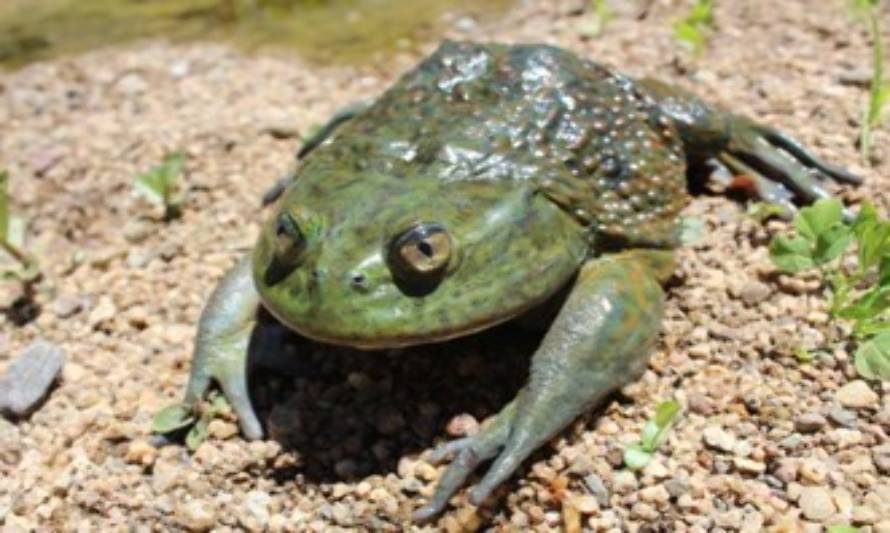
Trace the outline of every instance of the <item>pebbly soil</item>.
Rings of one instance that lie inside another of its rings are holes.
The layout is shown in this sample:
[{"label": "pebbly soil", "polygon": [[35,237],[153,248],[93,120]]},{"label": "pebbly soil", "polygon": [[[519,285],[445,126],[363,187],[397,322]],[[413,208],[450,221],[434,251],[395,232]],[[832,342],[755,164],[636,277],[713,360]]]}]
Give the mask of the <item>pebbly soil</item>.
[{"label": "pebbly soil", "polygon": [[[419,57],[408,53],[364,68],[317,68],[277,54],[249,55],[214,44],[177,45],[149,42],[57,59],[0,74],[0,162],[10,170],[15,205],[32,223],[31,249],[38,253],[47,276],[36,297],[42,311],[23,327],[0,317],[0,370],[34,338],[62,344],[68,359],[61,382],[41,409],[23,421],[0,420],[0,521],[5,531],[241,530],[308,531],[414,529],[407,521],[443,470],[423,460],[436,443],[472,430],[516,393],[537,338],[508,327],[447,344],[376,355],[288,340],[282,354],[293,354],[293,375],[259,371],[253,375],[254,396],[275,440],[247,443],[230,419],[213,423],[211,438],[192,455],[181,445],[155,450],[146,443],[154,412],[180,397],[188,372],[193,330],[203,302],[222,272],[251,246],[262,216],[258,197],[292,162],[302,134],[344,105],[380,92]],[[744,205],[712,193],[694,199],[685,215],[703,220],[706,230],[697,242],[679,251],[680,265],[670,289],[664,334],[645,374],[595,412],[580,419],[539,451],[487,506],[475,510],[460,492],[446,516],[425,530],[760,531],[819,531],[826,525],[844,523],[890,533],[890,386],[857,381],[843,327],[827,320],[824,290],[815,278],[779,276],[769,261],[766,245],[785,223],[757,223],[745,215]],[[849,19],[842,2],[718,2],[716,33],[708,50],[696,59],[672,41],[670,25],[687,6],[666,0],[620,11],[601,36],[585,39],[575,2],[522,3],[501,21],[483,28],[464,22],[451,30],[452,37],[556,43],[634,75],[653,75],[692,89],[701,96],[781,127],[831,161],[842,163],[867,178],[865,186],[840,192],[850,202],[871,198],[886,212],[890,204],[890,131],[876,132],[877,165],[863,168],[854,145],[871,50],[862,26]],[[132,178],[178,148],[187,152],[187,201],[182,218],[165,224],[154,207],[131,194]],[[653,462],[639,475],[621,467],[622,448],[635,441],[657,402],[674,397],[685,411]],[[794,349],[832,346],[807,364],[794,357]],[[2,285],[2,302],[15,298],[16,285]]]}]

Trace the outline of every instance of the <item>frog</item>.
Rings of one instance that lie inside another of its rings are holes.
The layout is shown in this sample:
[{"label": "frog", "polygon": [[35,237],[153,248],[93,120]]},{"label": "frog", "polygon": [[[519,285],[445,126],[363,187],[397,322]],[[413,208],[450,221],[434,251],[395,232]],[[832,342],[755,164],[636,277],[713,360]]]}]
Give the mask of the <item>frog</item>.
[{"label": "frog", "polygon": [[784,215],[830,194],[828,183],[859,184],[860,177],[824,161],[793,138],[772,127],[709,104],[687,91],[651,78],[635,79],[555,45],[445,42],[375,99],[339,113],[301,148],[297,168],[264,196],[271,209],[252,250],[223,275],[200,316],[183,408],[192,411],[215,384],[229,401],[247,440],[264,437],[263,425],[251,405],[247,382],[247,349],[261,309],[307,340],[373,351],[440,342],[482,331],[556,301],[556,310],[541,326],[545,332],[532,357],[527,381],[514,398],[472,435],[443,443],[428,455],[432,462],[450,461],[430,498],[412,514],[421,523],[445,512],[450,500],[485,462],[491,464],[467,495],[470,503],[481,506],[539,447],[643,371],[657,343],[676,248],[681,245],[681,211],[690,200],[691,167],[707,165],[741,178],[749,196],[777,205]]}]

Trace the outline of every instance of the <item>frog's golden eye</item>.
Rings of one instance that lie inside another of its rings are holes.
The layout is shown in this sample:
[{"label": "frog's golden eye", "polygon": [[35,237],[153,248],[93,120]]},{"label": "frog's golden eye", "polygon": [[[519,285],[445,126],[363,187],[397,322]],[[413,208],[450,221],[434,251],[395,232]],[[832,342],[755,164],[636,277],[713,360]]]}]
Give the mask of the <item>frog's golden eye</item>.
[{"label": "frog's golden eye", "polygon": [[399,235],[391,242],[387,256],[390,267],[396,278],[406,282],[439,280],[451,260],[453,249],[452,239],[444,227],[439,224],[420,224]]}]

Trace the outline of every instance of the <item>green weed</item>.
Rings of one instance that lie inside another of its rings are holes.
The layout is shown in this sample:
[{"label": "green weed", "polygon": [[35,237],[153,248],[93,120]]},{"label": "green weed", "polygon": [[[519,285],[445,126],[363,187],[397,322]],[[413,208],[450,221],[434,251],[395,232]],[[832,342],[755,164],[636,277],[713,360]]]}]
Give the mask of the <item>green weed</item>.
[{"label": "green weed", "polygon": [[148,171],[138,176],[134,182],[135,190],[152,202],[164,206],[164,219],[168,221],[180,216],[182,205],[185,199],[178,182],[185,160],[184,153],[177,152],[167,156],[162,163],[152,168]]},{"label": "green weed", "polygon": [[595,37],[603,32],[613,16],[612,8],[608,4],[608,0],[591,0],[586,13],[580,24],[579,32],[586,37]]},{"label": "green weed", "polygon": [[[868,379],[890,380],[890,220],[880,219],[873,205],[865,202],[853,222],[845,222],[842,203],[837,198],[821,199],[811,206],[801,209],[795,217],[793,233],[776,237],[771,243],[770,252],[774,264],[781,270],[792,274],[816,267],[833,290],[829,310],[832,317],[850,320],[853,325],[853,335],[859,343],[855,355],[855,366],[860,375]],[[856,267],[851,270],[843,268],[841,258],[853,242],[857,244]]]},{"label": "green weed", "polygon": [[714,20],[713,13],[714,0],[697,0],[685,17],[673,23],[673,34],[675,39],[681,43],[690,47],[695,54],[699,54],[704,49],[708,42],[712,33]]},{"label": "green weed", "polygon": [[853,11],[865,21],[873,44],[872,55],[872,75],[868,101],[862,112],[859,143],[862,160],[865,164],[869,163],[873,144],[872,139],[872,132],[880,126],[885,116],[885,106],[890,99],[890,82],[885,81],[883,68],[884,62],[884,45],[881,24],[881,0],[853,0],[851,3]]},{"label": "green weed", "polygon": [[174,404],[163,409],[153,418],[152,429],[153,433],[165,434],[175,432],[191,426],[185,438],[186,446],[194,452],[209,436],[209,425],[213,419],[224,413],[230,412],[231,408],[223,395],[213,391],[210,395],[200,415],[196,415],[192,410],[180,404]]},{"label": "green weed", "polygon": [[627,447],[623,456],[625,465],[632,470],[639,470],[644,468],[651,460],[654,453],[667,436],[667,432],[680,415],[681,409],[679,403],[674,400],[669,400],[660,403],[656,408],[655,416],[646,421],[640,442]]},{"label": "green weed", "polygon": [[12,214],[9,207],[8,184],[8,173],[0,170],[0,248],[15,261],[15,266],[7,266],[0,263],[0,279],[17,280],[26,285],[34,283],[41,276],[36,259],[24,250],[24,244],[26,229],[25,220]]}]

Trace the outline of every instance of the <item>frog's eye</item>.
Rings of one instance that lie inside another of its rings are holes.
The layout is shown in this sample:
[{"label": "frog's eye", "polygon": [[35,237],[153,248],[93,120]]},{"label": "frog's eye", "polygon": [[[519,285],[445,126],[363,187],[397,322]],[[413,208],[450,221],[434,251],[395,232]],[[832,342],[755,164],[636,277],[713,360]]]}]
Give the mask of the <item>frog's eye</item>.
[{"label": "frog's eye", "polygon": [[305,246],[305,238],[296,221],[289,213],[285,212],[277,218],[275,229],[275,257],[283,264],[292,264],[298,259],[300,254]]},{"label": "frog's eye", "polygon": [[295,219],[289,212],[283,212],[275,219],[272,236],[272,259],[265,274],[265,282],[272,285],[287,277],[299,264],[306,245],[306,240]]},{"label": "frog's eye", "polygon": [[420,224],[401,234],[392,241],[388,253],[388,262],[394,275],[404,281],[421,281],[438,280],[449,264],[452,254],[453,243],[450,236],[443,226],[436,224]]}]

